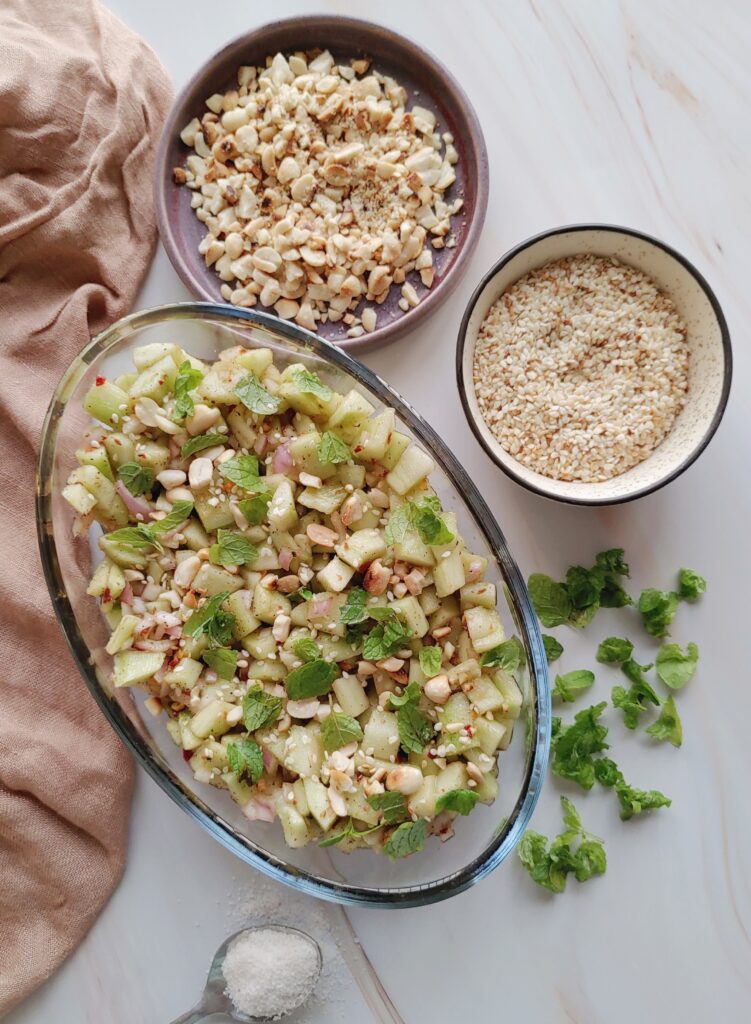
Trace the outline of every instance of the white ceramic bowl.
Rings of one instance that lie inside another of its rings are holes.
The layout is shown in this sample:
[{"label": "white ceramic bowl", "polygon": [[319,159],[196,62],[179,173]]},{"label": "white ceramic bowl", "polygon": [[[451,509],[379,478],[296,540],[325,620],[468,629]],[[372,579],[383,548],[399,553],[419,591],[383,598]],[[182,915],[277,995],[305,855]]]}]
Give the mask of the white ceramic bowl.
[{"label": "white ceramic bowl", "polygon": [[[456,369],[460,395],[469,424],[486,452],[511,478],[531,490],[548,497],[573,504],[602,505],[620,503],[651,493],[677,477],[695,461],[716,431],[727,404],[732,374],[732,354],[728,328],[718,301],[705,279],[682,255],[656,239],[627,228],[605,225],[575,225],[552,229],[519,244],[500,259],[478,285],[465,311],[458,337]],[[473,383],[474,351],[479,329],[490,307],[510,285],[531,271],[551,261],[579,254],[614,257],[645,272],[670,296],[688,327],[689,363],[689,388],[686,403],[668,436],[647,459],[626,472],[607,481],[594,483],[561,481],[546,477],[524,466],[500,445],[481,416]]]}]

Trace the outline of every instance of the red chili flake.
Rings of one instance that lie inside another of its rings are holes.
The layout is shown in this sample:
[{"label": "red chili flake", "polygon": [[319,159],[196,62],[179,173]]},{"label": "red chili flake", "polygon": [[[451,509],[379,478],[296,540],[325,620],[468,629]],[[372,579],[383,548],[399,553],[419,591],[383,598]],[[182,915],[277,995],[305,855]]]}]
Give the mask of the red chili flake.
[{"label": "red chili flake", "polygon": [[357,445],[352,451],[356,454],[360,453],[363,449],[363,445]]},{"label": "red chili flake", "polygon": [[110,603],[112,600],[112,596],[110,588],[106,587],[102,594],[102,599],[104,603]]},{"label": "red chili flake", "polygon": [[102,376],[97,376],[95,380],[95,383],[97,387],[102,385],[106,382],[106,378]]},{"label": "red chili flake", "polygon": [[183,758],[186,762],[190,761],[193,755],[191,751],[187,750],[183,750],[182,753]]},{"label": "red chili flake", "polygon": [[164,379],[159,379],[158,382],[159,385],[163,385],[164,383]]}]

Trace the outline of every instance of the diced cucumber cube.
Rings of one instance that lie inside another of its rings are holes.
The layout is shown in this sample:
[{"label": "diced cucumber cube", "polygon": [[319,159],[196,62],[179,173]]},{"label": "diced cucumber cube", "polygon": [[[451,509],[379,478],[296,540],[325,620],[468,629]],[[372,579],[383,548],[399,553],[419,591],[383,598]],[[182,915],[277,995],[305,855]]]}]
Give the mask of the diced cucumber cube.
[{"label": "diced cucumber cube", "polygon": [[141,372],[131,386],[129,392],[131,398],[137,399],[143,397],[147,397],[159,403],[173,389],[178,370],[171,356],[165,356]]},{"label": "diced cucumber cube", "polygon": [[288,598],[284,595],[259,585],[254,590],[252,613],[262,622],[273,623],[278,614],[289,614],[291,603]]},{"label": "diced cucumber cube", "polygon": [[411,439],[408,435],[395,431],[391,435],[387,448],[383,457],[379,460],[383,466],[390,470],[394,468],[401,458],[404,453],[411,443]]},{"label": "diced cucumber cube", "polygon": [[85,465],[77,468],[70,475],[68,484],[79,483],[97,499],[94,511],[95,518],[107,529],[126,526],[129,516],[127,508],[117,493],[112,482],[93,466]]},{"label": "diced cucumber cube", "polygon": [[[306,726],[292,725],[288,734],[283,762],[286,769],[305,779],[319,775],[323,761],[324,753],[323,743],[320,734],[320,727],[316,724]],[[306,786],[306,793],[310,804],[310,797]]]},{"label": "diced cucumber cube", "polygon": [[367,753],[372,750],[372,756],[387,761],[392,757],[396,757],[399,747],[399,735],[396,714],[374,707],[365,728],[361,748]]},{"label": "diced cucumber cube", "polygon": [[429,631],[429,623],[416,597],[411,595],[391,602],[389,607],[406,626],[414,637],[422,638]]},{"label": "diced cucumber cube", "polygon": [[457,547],[448,553],[448,557],[439,557],[433,573],[436,593],[439,598],[445,597],[464,587],[466,581],[463,563],[461,557],[461,549]]},{"label": "diced cucumber cube", "polygon": [[166,672],[163,678],[165,682],[170,688],[184,690],[190,690],[196,685],[204,667],[202,663],[189,657],[183,657],[174,668]]},{"label": "diced cucumber cube", "polygon": [[266,659],[276,652],[276,644],[270,628],[263,628],[251,634],[242,638],[242,642],[243,648],[249,652],[256,659]]},{"label": "diced cucumber cube", "polygon": [[478,783],[474,790],[478,797],[480,802],[484,804],[492,804],[495,800],[498,794],[499,786],[497,779],[492,773],[488,772],[483,775],[482,781]]},{"label": "diced cucumber cube", "polygon": [[316,394],[301,390],[294,381],[298,372],[308,370],[302,363],[295,363],[286,367],[281,376],[279,389],[279,393],[293,409],[317,419],[329,417],[342,398],[335,392],[332,392],[331,398],[325,399]]},{"label": "diced cucumber cube", "polygon": [[162,472],[168,466],[170,459],[169,448],[165,445],[150,441],[138,441],[135,450],[135,461],[141,465],[146,466],[152,470],[155,476]]},{"label": "diced cucumber cube", "polygon": [[286,844],[291,848],[300,848],[308,844],[310,836],[305,820],[294,806],[281,799],[276,804],[278,817],[281,824]]},{"label": "diced cucumber cube", "polygon": [[493,675],[493,681],[503,699],[502,708],[504,716],[516,720],[520,715],[523,704],[523,695],[513,676],[500,669]]},{"label": "diced cucumber cube", "polygon": [[421,449],[413,445],[406,449],[394,467],[386,477],[386,483],[398,494],[403,495],[410,491],[436,469],[433,460]]},{"label": "diced cucumber cube", "polygon": [[436,777],[436,797],[455,790],[467,788],[468,776],[465,765],[462,762],[456,761],[447,765],[446,768],[442,769]]},{"label": "diced cucumber cube", "polygon": [[321,462],[318,455],[318,447],[321,442],[321,434],[315,431],[299,435],[288,443],[288,450],[294,461],[295,465],[305,472],[318,477],[323,480],[334,475],[338,467],[334,464]]},{"label": "diced cucumber cube", "polygon": [[394,430],[395,416],[393,409],[387,409],[365,422],[360,435],[353,447],[353,453],[356,458],[364,462],[381,461],[384,457],[392,434]]},{"label": "diced cucumber cube", "polygon": [[335,680],[332,685],[335,696],[344,714],[357,718],[370,708],[370,703],[367,693],[356,676],[347,676]]},{"label": "diced cucumber cube", "polygon": [[147,681],[161,668],[165,657],[162,652],[154,652],[127,650],[116,653],[114,657],[114,666],[113,679],[115,687],[127,687],[137,685]]},{"label": "diced cucumber cube", "polygon": [[477,719],[475,724],[476,732],[481,751],[488,756],[492,756],[500,745],[507,730],[505,725],[500,722],[488,719],[483,716]]},{"label": "diced cucumber cube", "polygon": [[105,448],[100,446],[92,449],[81,449],[76,452],[76,458],[80,465],[86,465],[93,466],[109,480],[114,482],[115,477]]},{"label": "diced cucumber cube", "polygon": [[429,774],[423,777],[423,782],[419,790],[412,796],[408,800],[408,808],[411,814],[415,815],[419,818],[431,818],[435,816],[435,805],[437,797],[437,774]]},{"label": "diced cucumber cube", "polygon": [[103,442],[109,458],[111,465],[116,468],[129,461],[134,461],[135,455],[135,446],[133,440],[124,434],[115,432],[107,434]]},{"label": "diced cucumber cube", "polygon": [[365,423],[374,411],[372,404],[353,388],[344,396],[331,416],[327,425],[328,429],[333,431],[350,443],[359,436]]},{"label": "diced cucumber cube", "polygon": [[105,649],[108,654],[113,655],[122,650],[129,645],[132,640],[135,630],[139,623],[139,619],[136,615],[125,614],[121,618],[117,626],[111,635]]},{"label": "diced cucumber cube", "polygon": [[196,389],[196,393],[202,401],[212,405],[238,405],[240,400],[235,390],[236,386],[247,374],[247,370],[243,367],[234,362],[218,362],[209,369]]},{"label": "diced cucumber cube", "polygon": [[261,624],[258,618],[251,612],[252,596],[250,590],[240,589],[230,595],[222,607],[234,616],[235,622],[233,633],[235,639],[239,640],[248,634],[255,632]]},{"label": "diced cucumber cube", "polygon": [[306,776],[303,780],[305,795],[311,815],[324,832],[328,831],[336,820],[337,816],[329,803],[327,786]]},{"label": "diced cucumber cube", "polygon": [[343,794],[347,812],[351,817],[368,825],[373,826],[377,825],[380,817],[379,812],[370,806],[362,790],[358,786],[354,791]]},{"label": "diced cucumber cube", "polygon": [[298,520],[295,504],[294,490],[291,482],[285,480],[276,489],[267,510],[267,519],[273,529],[280,530],[290,530]]},{"label": "diced cucumber cube", "polygon": [[227,715],[236,706],[219,698],[212,701],[200,710],[193,718],[191,724],[192,731],[197,736],[204,739],[210,735],[219,736],[231,729],[231,724],[227,722]]},{"label": "diced cucumber cube", "polygon": [[98,565],[92,577],[86,592],[91,597],[104,597],[106,593],[109,600],[117,600],[125,589],[126,581],[122,569],[109,559],[105,557]]},{"label": "diced cucumber cube", "polygon": [[460,602],[462,610],[472,607],[483,607],[492,610],[496,609],[496,588],[493,583],[486,581],[478,581],[478,582],[465,585],[461,590],[460,595]]},{"label": "diced cucumber cube", "polygon": [[277,660],[257,660],[253,662],[248,671],[248,679],[261,682],[280,682],[285,679],[288,671],[284,664]]},{"label": "diced cucumber cube", "polygon": [[84,411],[93,418],[109,426],[116,424],[120,421],[129,405],[129,396],[126,392],[110,381],[105,380],[101,383],[93,385],[86,394],[83,401]]},{"label": "diced cucumber cube", "polygon": [[241,577],[230,573],[225,569],[205,561],[201,566],[192,583],[192,589],[204,593],[208,598],[225,591],[235,592],[243,587],[243,581]]},{"label": "diced cucumber cube", "polygon": [[195,510],[199,517],[204,528],[208,533],[212,533],[221,528],[236,526],[231,510],[230,503],[223,495],[217,505],[210,505],[208,493],[196,495],[194,499],[195,505]]},{"label": "diced cucumber cube", "polygon": [[245,350],[239,353],[235,360],[239,366],[248,371],[254,372],[259,379],[263,376],[266,371],[271,365],[273,361],[273,355],[272,350],[266,347],[261,347]]},{"label": "diced cucumber cube", "polygon": [[257,431],[251,421],[251,413],[242,406],[236,406],[231,410],[227,416],[227,424],[231,432],[239,442],[240,446],[252,450],[258,436]]},{"label": "diced cucumber cube", "polygon": [[482,607],[471,607],[464,612],[464,620],[473,646],[476,652],[483,653],[501,644],[505,638],[505,633],[499,616],[496,611]]},{"label": "diced cucumber cube", "polygon": [[347,497],[347,492],[343,485],[336,484],[332,485],[324,485],[319,488],[313,488],[307,487],[302,491],[297,500],[304,507],[329,515],[337,509]]},{"label": "diced cucumber cube", "polygon": [[482,715],[489,711],[494,711],[502,708],[504,703],[503,698],[499,691],[490,679],[481,676],[470,681],[466,694],[478,714]]},{"label": "diced cucumber cube", "polygon": [[317,580],[325,590],[337,593],[343,591],[350,581],[356,570],[335,555],[322,570],[317,573]]},{"label": "diced cucumber cube", "polygon": [[407,532],[402,540],[394,545],[394,558],[401,560],[417,566],[429,568],[435,566],[435,557],[432,550],[422,540],[417,532]]},{"label": "diced cucumber cube", "polygon": [[341,544],[337,545],[336,552],[340,559],[358,571],[365,565],[384,554],[387,546],[382,533],[376,529],[361,530],[351,535]]},{"label": "diced cucumber cube", "polygon": [[97,503],[96,499],[93,494],[89,491],[81,484],[77,483],[72,483],[63,488],[62,493],[63,498],[71,505],[78,514],[85,516],[93,510]]}]

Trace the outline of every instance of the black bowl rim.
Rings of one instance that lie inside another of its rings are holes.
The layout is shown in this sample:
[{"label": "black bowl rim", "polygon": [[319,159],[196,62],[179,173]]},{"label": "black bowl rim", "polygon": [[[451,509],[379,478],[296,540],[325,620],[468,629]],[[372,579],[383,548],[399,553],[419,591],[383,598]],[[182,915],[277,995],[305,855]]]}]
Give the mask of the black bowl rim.
[{"label": "black bowl rim", "polygon": [[445,275],[417,306],[408,310],[396,321],[361,337],[341,339],[334,344],[354,355],[378,349],[399,340],[435,313],[454,291],[469,267],[469,260],[477,245],[486,217],[489,198],[489,159],[484,134],[476,111],[460,81],[435,54],[408,36],[378,22],[334,13],[319,12],[311,15],[297,15],[266,22],[228,41],[202,64],[176,96],[168,114],[158,142],[152,184],[158,234],[172,267],[195,301],[217,303],[216,299],[204,289],[177,243],[166,213],[166,194],[163,186],[170,143],[179,129],[176,114],[184,99],[194,91],[207,73],[228,53],[273,29],[320,24],[322,28],[333,21],[359,31],[375,31],[391,38],[402,46],[419,51],[423,59],[434,67],[444,86],[452,92],[465,120],[466,134],[463,144],[472,151],[476,167],[476,202],[467,235]]},{"label": "black bowl rim", "polygon": [[[458,331],[455,367],[458,390],[466,419],[477,440],[488,456],[507,476],[526,489],[545,498],[565,504],[589,507],[611,506],[631,502],[659,490],[683,474],[698,458],[707,446],[720,425],[728,403],[733,371],[733,360],[731,340],[726,320],[718,299],[706,279],[691,261],[670,245],[647,233],[625,226],[594,222],[590,223],[578,223],[550,228],[527,238],[506,252],[486,273],[476,287],[465,309]],[[692,275],[704,292],[712,308],[720,330],[723,353],[723,385],[719,401],[711,422],[701,440],[679,466],[659,480],[634,492],[621,496],[601,498],[573,498],[554,494],[542,487],[523,478],[501,460],[482,435],[467,397],[467,384],[464,378],[463,363],[469,321],[481,294],[488,283],[513,259],[522,252],[549,237],[586,231],[599,231],[625,234],[646,242],[662,250],[674,259]]]}]

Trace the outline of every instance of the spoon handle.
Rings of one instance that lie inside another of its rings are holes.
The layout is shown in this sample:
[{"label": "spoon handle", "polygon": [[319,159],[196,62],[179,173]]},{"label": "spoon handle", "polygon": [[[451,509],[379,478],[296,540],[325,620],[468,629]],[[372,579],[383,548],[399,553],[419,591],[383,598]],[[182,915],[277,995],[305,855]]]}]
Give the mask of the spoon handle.
[{"label": "spoon handle", "polygon": [[207,1012],[201,1005],[188,1011],[174,1020],[171,1024],[199,1024],[207,1018]]}]

